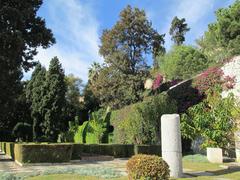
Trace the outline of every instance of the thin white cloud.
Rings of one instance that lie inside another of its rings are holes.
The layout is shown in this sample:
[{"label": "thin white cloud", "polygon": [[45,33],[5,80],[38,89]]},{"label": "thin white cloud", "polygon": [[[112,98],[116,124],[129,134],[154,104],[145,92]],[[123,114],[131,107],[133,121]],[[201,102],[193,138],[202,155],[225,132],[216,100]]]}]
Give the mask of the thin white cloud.
[{"label": "thin white cloud", "polygon": [[48,67],[50,61],[55,55],[59,58],[65,70],[66,74],[72,73],[77,76],[81,77],[86,83],[88,72],[88,68],[93,61],[103,62],[102,58],[98,55],[99,37],[98,33],[99,29],[99,24],[96,18],[92,8],[89,4],[76,0],[52,0],[50,1],[44,1],[48,17],[45,17],[47,21],[47,26],[52,29],[52,30],[55,35],[57,42],[55,45],[47,49],[39,49],[39,52],[35,59],[40,61],[44,65]]}]

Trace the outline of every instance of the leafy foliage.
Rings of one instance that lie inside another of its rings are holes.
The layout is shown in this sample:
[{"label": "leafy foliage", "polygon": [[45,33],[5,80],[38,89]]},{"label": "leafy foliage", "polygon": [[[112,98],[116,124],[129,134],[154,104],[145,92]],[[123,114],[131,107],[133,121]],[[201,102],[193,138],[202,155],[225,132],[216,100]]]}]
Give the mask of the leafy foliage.
[{"label": "leafy foliage", "polygon": [[194,81],[194,85],[201,93],[205,93],[210,90],[213,90],[217,86],[221,92],[222,89],[223,90],[228,90],[233,88],[235,84],[235,78],[233,77],[228,76],[224,76],[224,72],[218,67],[211,67],[199,75]]},{"label": "leafy foliage", "polygon": [[90,69],[90,86],[93,93],[100,101],[102,106],[109,106],[113,108],[119,108],[124,106],[141,100],[141,94],[143,90],[143,83],[148,74],[148,67],[145,60],[145,55],[152,53],[155,58],[160,53],[164,51],[162,44],[164,43],[163,36],[158,34],[157,31],[152,28],[151,24],[147,19],[145,12],[137,8],[133,8],[128,5],[120,14],[120,19],[111,30],[104,30],[101,39],[100,54],[103,56],[105,64],[99,67],[97,64],[94,68]]},{"label": "leafy foliage", "polygon": [[198,44],[203,52],[208,56],[212,63],[216,63],[221,62],[228,57],[233,55],[237,55],[240,51],[239,47],[240,39],[240,1],[236,0],[232,5],[227,8],[222,8],[217,11],[216,12],[216,17],[217,21],[215,23],[209,24],[208,31],[205,32],[204,36],[200,39],[198,40]]},{"label": "leafy foliage", "polygon": [[78,126],[78,128],[74,136],[74,141],[78,143],[108,143],[108,136],[110,123],[110,119],[111,113],[110,109],[107,109],[105,113],[100,110],[96,112],[91,113],[91,115],[90,120],[85,122],[80,126]]},{"label": "leafy foliage", "polygon": [[50,29],[46,28],[45,22],[41,17],[37,16],[37,12],[40,7],[42,3],[42,0],[33,0],[21,1],[15,0],[11,1],[5,0],[0,0],[0,18],[1,16],[0,25],[0,88],[0,107],[1,111],[0,116],[0,129],[11,130],[15,124],[14,119],[14,113],[16,104],[16,100],[21,93],[21,85],[20,81],[22,77],[22,68],[26,71],[37,63],[32,60],[37,53],[37,48],[39,47],[46,48],[55,43],[55,40],[52,33]]},{"label": "leafy foliage", "polygon": [[60,63],[57,57],[54,57],[50,62],[49,70],[48,71],[46,75],[46,80],[44,86],[45,91],[46,93],[44,96],[42,100],[42,112],[44,115],[44,120],[42,124],[42,127],[43,133],[46,139],[51,142],[52,141],[57,141],[58,134],[66,128],[67,122],[65,119],[64,111],[66,106],[66,101],[65,97],[66,91],[66,85],[64,79],[65,75]]},{"label": "leafy foliage", "polygon": [[41,126],[44,120],[44,116],[42,113],[42,101],[45,95],[46,95],[44,89],[44,84],[46,80],[46,69],[39,64],[38,64],[35,69],[32,75],[31,79],[28,84],[26,90],[26,94],[28,101],[31,105],[31,116],[33,120],[33,141],[39,141],[39,139],[43,134]]},{"label": "leafy foliage", "polygon": [[131,143],[138,144],[159,144],[161,139],[160,134],[161,125],[160,124],[160,120],[162,115],[168,113],[176,113],[177,109],[176,102],[170,98],[165,94],[161,94],[157,96],[152,96],[140,103],[133,104],[125,107],[112,113],[111,122],[114,127],[114,143],[133,144]]},{"label": "leafy foliage", "polygon": [[164,56],[159,63],[160,65],[160,69],[163,74],[165,74],[168,79],[187,79],[192,77],[203,70],[208,67],[208,61],[206,57],[202,53],[190,46],[185,46],[181,45],[183,46],[174,46],[173,49]]},{"label": "leafy foliage", "polygon": [[211,91],[208,95],[207,99],[200,103],[188,109],[187,113],[182,115],[181,120],[181,127],[183,135],[188,138],[194,139],[199,136],[203,137],[204,139],[203,147],[217,147],[226,148],[227,144],[231,142],[231,137],[233,137],[233,130],[235,126],[235,122],[234,117],[232,113],[235,108],[235,101],[232,95],[226,98],[222,99],[220,93]]},{"label": "leafy foliage", "polygon": [[184,36],[186,32],[190,30],[191,29],[187,27],[187,23],[185,23],[185,18],[180,19],[179,20],[177,16],[175,16],[171,23],[171,27],[169,33],[172,37],[172,39],[176,45],[181,45],[185,41],[185,37]]},{"label": "leafy foliage", "polygon": [[160,157],[159,156],[151,155],[137,154],[139,155],[135,155],[128,160],[127,164],[127,168],[129,179],[138,180],[136,179],[141,179],[148,180],[146,179],[157,180],[166,180],[170,179],[170,172],[168,164]]},{"label": "leafy foliage", "polygon": [[18,140],[19,141],[31,141],[32,137],[32,126],[30,124],[22,122],[18,122],[20,123],[17,123],[13,129],[12,134],[13,132],[13,134]]}]

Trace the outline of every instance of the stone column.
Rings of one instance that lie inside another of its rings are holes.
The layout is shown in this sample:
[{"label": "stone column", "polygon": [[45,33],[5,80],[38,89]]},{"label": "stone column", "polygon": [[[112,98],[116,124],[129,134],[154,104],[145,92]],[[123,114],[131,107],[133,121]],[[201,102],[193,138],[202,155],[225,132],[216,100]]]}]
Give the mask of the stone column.
[{"label": "stone column", "polygon": [[170,170],[170,176],[176,178],[182,177],[183,170],[182,169],[182,150],[181,141],[180,122],[180,116],[177,114],[166,114],[161,117],[161,124],[162,152],[162,158],[166,161],[169,166]]}]

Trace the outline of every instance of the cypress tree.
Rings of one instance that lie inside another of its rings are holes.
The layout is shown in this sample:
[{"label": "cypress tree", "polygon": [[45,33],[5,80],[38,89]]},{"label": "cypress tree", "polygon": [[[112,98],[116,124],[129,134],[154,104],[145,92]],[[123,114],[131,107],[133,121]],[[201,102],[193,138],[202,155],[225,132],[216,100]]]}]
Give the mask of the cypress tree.
[{"label": "cypress tree", "polygon": [[27,87],[27,93],[26,93],[28,100],[31,104],[31,114],[33,121],[33,141],[39,141],[41,138],[42,134],[41,125],[43,122],[44,116],[43,118],[42,109],[42,100],[45,95],[44,86],[44,85],[46,78],[46,69],[39,64],[38,64],[35,69],[35,70],[32,75],[31,81],[29,83]]},{"label": "cypress tree", "polygon": [[66,91],[66,85],[64,79],[65,78],[64,71],[57,57],[55,57],[51,60],[50,64],[49,69],[46,76],[46,79],[44,87],[46,93],[43,98],[42,101],[42,111],[44,115],[43,130],[43,132],[45,136],[47,141],[53,142],[57,140],[58,135],[65,126],[67,126],[65,121],[64,118],[64,111],[66,103],[65,97]]}]

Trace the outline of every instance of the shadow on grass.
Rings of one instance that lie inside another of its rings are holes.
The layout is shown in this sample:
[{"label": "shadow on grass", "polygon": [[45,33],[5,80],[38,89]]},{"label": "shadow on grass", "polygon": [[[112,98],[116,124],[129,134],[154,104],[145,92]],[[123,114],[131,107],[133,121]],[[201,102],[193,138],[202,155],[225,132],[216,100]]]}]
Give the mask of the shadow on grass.
[{"label": "shadow on grass", "polygon": [[197,173],[184,173],[185,176],[188,176],[183,179],[185,179],[205,177],[211,177],[222,176],[229,175],[236,172],[240,172],[240,166],[230,166],[226,169],[217,170],[209,171],[204,171]]},{"label": "shadow on grass", "polygon": [[215,175],[225,175],[236,172],[240,172],[240,166],[229,166],[228,169],[225,169],[213,171],[206,171],[212,173]]}]

